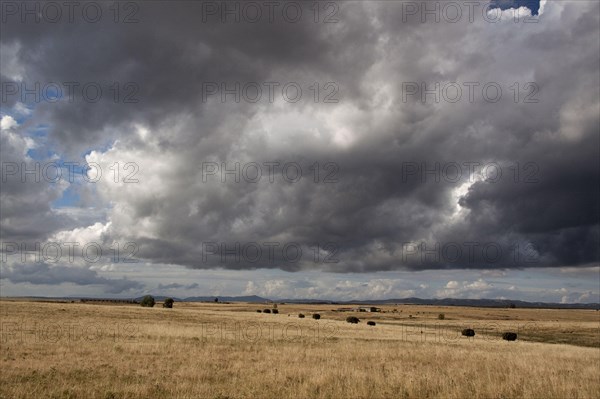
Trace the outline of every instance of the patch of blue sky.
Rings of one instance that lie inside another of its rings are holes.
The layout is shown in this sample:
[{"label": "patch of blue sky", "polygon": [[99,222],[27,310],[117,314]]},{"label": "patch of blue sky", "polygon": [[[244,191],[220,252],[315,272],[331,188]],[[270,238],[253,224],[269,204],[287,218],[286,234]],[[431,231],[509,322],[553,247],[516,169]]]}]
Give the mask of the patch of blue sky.
[{"label": "patch of blue sky", "polygon": [[540,6],[540,0],[491,0],[490,5],[493,7],[497,7],[503,10],[514,8],[526,7],[532,11],[532,15],[538,15],[539,10]]},{"label": "patch of blue sky", "polygon": [[61,197],[54,201],[51,205],[53,209],[64,208],[79,207],[81,203],[80,195],[78,191],[79,185],[77,184],[70,184],[68,188],[64,190]]}]

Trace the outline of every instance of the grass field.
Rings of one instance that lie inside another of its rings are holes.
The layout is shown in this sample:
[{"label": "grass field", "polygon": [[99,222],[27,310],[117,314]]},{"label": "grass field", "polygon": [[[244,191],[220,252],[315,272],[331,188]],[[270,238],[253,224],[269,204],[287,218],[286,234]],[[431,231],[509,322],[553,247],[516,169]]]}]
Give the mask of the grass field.
[{"label": "grass field", "polygon": [[[0,303],[2,327],[0,362],[0,398],[356,398],[600,398],[600,312],[584,310],[499,309],[397,305],[382,307],[383,313],[334,312],[336,305],[278,305],[279,314],[256,313],[257,309],[272,308],[264,304],[175,303],[174,309],[163,309],[160,303],[153,308],[128,305],[41,302],[3,299]],[[520,338],[514,342],[502,341],[501,334],[506,331],[518,332]],[[468,327],[477,331],[474,338],[460,336],[460,330]],[[344,321],[350,314],[361,318],[360,324],[349,324]],[[311,318],[312,313],[320,313],[321,320]],[[376,326],[367,326],[369,320],[376,321]]]}]

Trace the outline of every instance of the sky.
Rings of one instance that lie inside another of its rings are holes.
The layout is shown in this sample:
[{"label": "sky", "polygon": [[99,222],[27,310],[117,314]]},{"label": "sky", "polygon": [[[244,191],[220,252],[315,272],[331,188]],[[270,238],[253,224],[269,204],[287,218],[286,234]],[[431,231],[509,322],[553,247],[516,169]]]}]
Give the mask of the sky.
[{"label": "sky", "polygon": [[0,195],[0,295],[135,297],[148,293],[175,297],[257,295],[272,298],[350,300],[400,298],[491,298],[568,303],[599,302],[600,288],[600,72],[600,4],[596,1],[499,0],[490,2],[333,1],[329,2],[202,2],[161,0],[132,2],[2,3],[0,33],[0,153],[2,168]]}]

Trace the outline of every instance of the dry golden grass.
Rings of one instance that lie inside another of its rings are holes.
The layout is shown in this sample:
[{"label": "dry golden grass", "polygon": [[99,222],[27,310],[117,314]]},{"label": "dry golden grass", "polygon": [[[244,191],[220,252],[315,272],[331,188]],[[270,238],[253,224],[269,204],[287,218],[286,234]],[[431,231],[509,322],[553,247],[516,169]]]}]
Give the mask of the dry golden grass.
[{"label": "dry golden grass", "polygon": [[[271,305],[176,303],[174,309],[146,308],[130,305],[106,305],[71,303],[50,303],[2,300],[0,304],[2,327],[0,359],[0,398],[378,398],[515,398],[600,398],[599,313],[594,311],[503,309],[415,306],[384,306],[385,313],[344,313],[332,312],[333,305],[279,305],[279,315],[255,312]],[[503,342],[499,337],[503,331],[519,330],[519,341]],[[458,331],[471,326],[477,331],[474,338],[461,337]],[[358,316],[362,322],[356,326],[343,321],[350,314]],[[321,313],[321,320],[315,321],[309,316],[314,312]],[[377,326],[366,326],[367,319],[377,321]],[[438,320],[438,313],[445,313],[445,320]],[[296,316],[301,312],[307,316],[303,320]]]}]

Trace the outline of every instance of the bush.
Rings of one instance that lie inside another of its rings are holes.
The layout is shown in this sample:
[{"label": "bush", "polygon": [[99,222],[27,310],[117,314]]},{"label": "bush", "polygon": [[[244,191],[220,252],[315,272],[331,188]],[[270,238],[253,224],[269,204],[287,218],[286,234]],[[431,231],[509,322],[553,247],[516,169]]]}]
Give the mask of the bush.
[{"label": "bush", "polygon": [[271,313],[271,310],[269,309],[265,309],[264,308],[263,313]]},{"label": "bush", "polygon": [[371,326],[375,326],[376,324],[377,323],[373,321],[369,321],[368,320],[367,325]]},{"label": "bush", "polygon": [[257,309],[256,311],[257,313],[261,313],[263,312],[259,309]]},{"label": "bush", "polygon": [[509,306],[509,308],[516,308],[516,305],[514,303],[510,303]]},{"label": "bush", "polygon": [[272,313],[274,314],[278,314],[278,312],[279,314],[278,309],[272,309]]},{"label": "bush", "polygon": [[144,296],[140,303],[142,307],[153,307],[155,304],[155,300],[151,295],[148,295]]},{"label": "bush", "polygon": [[440,313],[439,315],[438,313],[438,318],[439,320],[443,320],[445,319],[445,315],[444,313]]},{"label": "bush", "polygon": [[301,313],[297,316],[300,318],[305,318],[305,315]]},{"label": "bush", "polygon": [[475,336],[475,331],[473,329],[469,329],[463,329],[462,331],[462,335],[464,336],[471,337]]},{"label": "bush", "polygon": [[350,316],[346,318],[346,322],[356,324],[360,322],[360,320],[356,317],[354,316]]},{"label": "bush", "polygon": [[316,320],[319,320],[321,318],[320,314],[316,314],[316,313],[312,315],[312,318]]},{"label": "bush", "polygon": [[273,305],[274,310],[275,309],[277,309],[277,305],[275,302]]},{"label": "bush", "polygon": [[503,332],[502,339],[504,340],[511,341],[515,341],[517,338],[517,333],[511,332],[505,332],[504,334]]},{"label": "bush", "polygon": [[166,298],[163,303],[163,308],[172,308],[173,306],[174,300],[171,298]]}]

